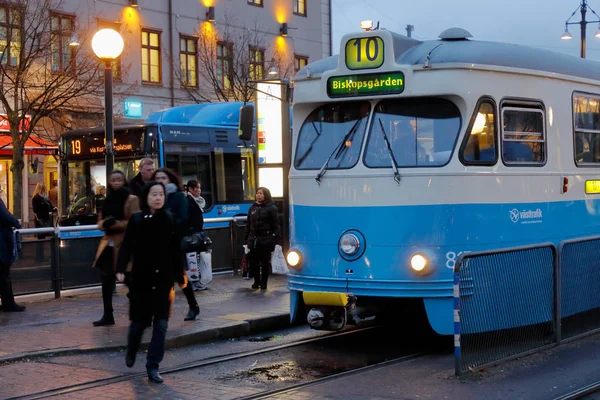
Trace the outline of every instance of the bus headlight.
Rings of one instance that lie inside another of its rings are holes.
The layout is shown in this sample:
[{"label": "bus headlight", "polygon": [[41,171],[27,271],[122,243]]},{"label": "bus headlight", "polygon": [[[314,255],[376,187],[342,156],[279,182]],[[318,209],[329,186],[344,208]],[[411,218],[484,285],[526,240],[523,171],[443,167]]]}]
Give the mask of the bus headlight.
[{"label": "bus headlight", "polygon": [[301,254],[296,250],[290,250],[287,255],[286,260],[288,264],[291,268],[295,269],[299,267],[302,259]]},{"label": "bus headlight", "polygon": [[341,238],[339,242],[339,247],[341,251],[345,254],[349,256],[356,254],[360,248],[360,242],[357,236],[351,233],[345,233]]},{"label": "bus headlight", "polygon": [[420,254],[415,254],[411,259],[410,264],[412,269],[417,272],[421,272],[424,271],[428,264],[428,261],[426,257]]}]

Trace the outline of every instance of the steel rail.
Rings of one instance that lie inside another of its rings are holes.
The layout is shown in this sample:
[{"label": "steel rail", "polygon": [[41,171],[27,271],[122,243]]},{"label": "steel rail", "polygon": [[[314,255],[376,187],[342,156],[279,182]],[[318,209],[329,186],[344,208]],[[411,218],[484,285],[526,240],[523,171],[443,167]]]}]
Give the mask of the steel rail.
[{"label": "steel rail", "polygon": [[[238,353],[234,353],[182,364],[174,367],[161,369],[160,371],[161,375],[166,375],[225,362],[236,360],[244,358],[299,346],[333,338],[345,336],[362,332],[378,328],[378,326],[372,326],[349,331],[327,334],[314,338],[301,340],[290,343],[268,347],[262,349]],[[31,394],[13,397],[4,400],[34,400],[48,398],[71,393],[124,382],[147,377],[145,372],[140,373],[124,374],[98,379],[83,383],[56,388]]]}]

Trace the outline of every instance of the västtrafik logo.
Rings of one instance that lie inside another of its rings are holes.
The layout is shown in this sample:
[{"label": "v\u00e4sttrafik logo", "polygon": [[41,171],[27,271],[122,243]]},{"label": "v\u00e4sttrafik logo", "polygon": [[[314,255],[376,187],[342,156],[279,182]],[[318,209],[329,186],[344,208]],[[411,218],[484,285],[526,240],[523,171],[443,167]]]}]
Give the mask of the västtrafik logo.
[{"label": "v\u00e4sttrafik logo", "polygon": [[526,210],[520,211],[515,208],[511,210],[510,209],[509,214],[510,220],[514,223],[521,222],[521,224],[541,223],[543,220],[543,214],[541,209],[531,210]]}]

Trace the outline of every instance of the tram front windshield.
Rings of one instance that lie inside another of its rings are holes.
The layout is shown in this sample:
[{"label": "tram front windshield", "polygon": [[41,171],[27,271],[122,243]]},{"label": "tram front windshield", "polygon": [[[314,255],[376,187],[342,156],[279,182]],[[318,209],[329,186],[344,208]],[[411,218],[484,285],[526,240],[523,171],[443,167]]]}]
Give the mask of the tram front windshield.
[{"label": "tram front windshield", "polygon": [[370,103],[365,101],[337,104],[326,104],[313,111],[304,122],[299,133],[294,164],[295,168],[308,170],[315,169],[321,169],[327,161],[327,169],[338,169],[351,168],[357,163],[371,107]]}]

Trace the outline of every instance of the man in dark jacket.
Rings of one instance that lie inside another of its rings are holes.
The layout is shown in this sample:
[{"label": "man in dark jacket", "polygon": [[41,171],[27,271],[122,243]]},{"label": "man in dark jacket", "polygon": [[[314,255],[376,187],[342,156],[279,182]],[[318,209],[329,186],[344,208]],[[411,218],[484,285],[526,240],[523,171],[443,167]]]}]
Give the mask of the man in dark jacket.
[{"label": "man in dark jacket", "polygon": [[130,188],[131,192],[139,198],[141,197],[143,188],[146,183],[151,181],[153,175],[155,171],[154,162],[151,158],[143,158],[140,162],[138,167],[139,173],[131,180],[130,184]]},{"label": "man in dark jacket", "polygon": [[13,240],[13,228],[21,228],[19,221],[10,213],[0,198],[0,296],[2,303],[2,311],[9,312],[17,312],[24,311],[26,307],[17,305],[14,298],[10,276],[10,268],[13,261],[13,255],[15,244]]}]

